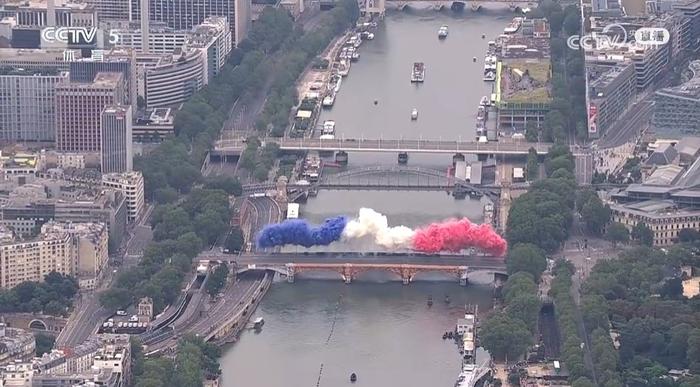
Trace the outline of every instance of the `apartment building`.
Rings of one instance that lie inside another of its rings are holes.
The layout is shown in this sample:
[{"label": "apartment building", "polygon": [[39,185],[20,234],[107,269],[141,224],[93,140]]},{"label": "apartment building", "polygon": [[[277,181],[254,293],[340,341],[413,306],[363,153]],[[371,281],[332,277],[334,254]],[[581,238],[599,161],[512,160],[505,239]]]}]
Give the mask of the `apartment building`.
[{"label": "apartment building", "polygon": [[133,222],[139,219],[142,214],[145,207],[144,194],[144,180],[141,172],[135,171],[124,173],[115,173],[103,174],[102,179],[102,183],[104,187],[115,189],[123,193],[126,199],[126,204],[128,212],[128,221]]}]

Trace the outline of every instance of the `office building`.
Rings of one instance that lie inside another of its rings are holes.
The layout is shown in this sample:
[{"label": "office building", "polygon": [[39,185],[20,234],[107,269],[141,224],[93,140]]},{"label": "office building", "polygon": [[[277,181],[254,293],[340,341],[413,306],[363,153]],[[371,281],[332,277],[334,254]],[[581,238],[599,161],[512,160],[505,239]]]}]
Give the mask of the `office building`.
[{"label": "office building", "polygon": [[700,51],[700,0],[683,0],[674,4],[674,9],[681,13],[688,21],[687,25],[684,27],[684,31],[687,35],[687,44],[685,47],[689,50],[697,52]]},{"label": "office building", "polygon": [[22,49],[4,48],[0,50],[0,67],[4,67],[15,70],[20,69],[27,71],[45,71],[49,69],[60,71],[69,71],[70,63],[64,60],[64,50],[58,49]]},{"label": "office building", "polygon": [[0,288],[12,288],[26,281],[42,282],[46,275],[54,271],[66,275],[75,275],[77,260],[71,236],[66,232],[54,232],[42,233],[35,237],[22,240],[12,236],[7,236],[9,229],[5,228],[3,231],[4,237],[0,245]]},{"label": "office building", "polygon": [[679,208],[677,204],[670,200],[649,200],[631,204],[611,204],[612,217],[612,221],[621,223],[627,227],[630,231],[639,223],[645,224],[654,234],[653,242],[654,246],[669,246],[678,243],[678,235],[681,230],[686,229],[691,229],[700,231],[700,210]]},{"label": "office building", "polygon": [[[9,0],[0,5],[0,19],[8,17],[14,18],[16,25],[25,27],[64,26],[77,26],[86,27],[97,26],[97,14],[94,7],[86,3],[75,1],[37,0]],[[49,8],[53,8],[53,14],[49,13]]]},{"label": "office building", "polygon": [[168,136],[174,134],[174,116],[170,108],[156,108],[143,111],[136,119],[132,129],[133,137],[135,141],[144,142],[160,142]]},{"label": "office building", "polygon": [[202,24],[198,25],[188,37],[185,46],[200,50],[204,56],[206,56],[208,79],[211,79],[219,73],[220,69],[224,66],[232,48],[232,43],[231,32],[228,24],[226,18],[220,17],[211,17],[204,20]]},{"label": "office building", "polygon": [[132,170],[133,155],[132,136],[132,113],[131,106],[115,105],[108,105],[103,111],[101,117],[101,169],[102,173],[122,172],[128,172]]},{"label": "office building", "polygon": [[596,128],[595,133],[599,136],[606,132],[626,110],[634,100],[636,93],[636,87],[634,66],[630,62],[624,63],[609,65],[604,64],[598,65],[591,64],[587,65],[586,72],[589,78],[589,87],[590,105],[596,114],[591,117]]},{"label": "office building", "polygon": [[[251,0],[206,0],[199,2],[191,0],[149,0],[150,22],[161,22],[177,30],[190,30],[201,23],[208,17],[214,16],[225,17],[228,22],[234,44],[238,44],[247,37],[251,21]],[[132,21],[140,21],[140,0],[132,0]]]},{"label": "office building", "polygon": [[690,79],[678,86],[664,88],[655,92],[654,99],[655,100],[653,122],[654,129],[657,135],[669,137],[677,137],[687,134],[700,134],[700,61],[695,61],[690,63],[689,67]]},{"label": "office building", "polygon": [[87,3],[91,5],[95,10],[100,22],[105,21],[119,20],[124,21],[130,19],[131,14],[132,0],[87,0]]},{"label": "office building", "polygon": [[66,81],[69,74],[56,68],[36,69],[25,69],[0,66],[0,114],[0,140],[10,142],[36,141],[49,142],[55,141],[55,85]]},{"label": "office building", "polygon": [[59,151],[76,152],[88,152],[99,153],[101,145],[100,121],[102,112],[106,106],[117,104],[124,100],[123,75],[119,73],[113,73],[99,72],[91,82],[64,82],[56,86],[56,146]]},{"label": "office building", "polygon": [[125,173],[111,173],[102,175],[102,182],[103,186],[117,190],[123,193],[126,199],[126,204],[128,212],[128,222],[136,222],[142,214],[145,206],[144,197],[144,180],[141,172],[135,171]]},{"label": "office building", "polygon": [[57,222],[49,221],[41,227],[42,233],[67,233],[71,236],[75,253],[77,256],[77,263],[74,275],[78,278],[81,289],[94,289],[99,279],[104,273],[108,263],[108,231],[106,225],[102,223],[87,223]]},{"label": "office building", "polygon": [[183,47],[172,54],[159,55],[149,54],[141,54],[137,56],[137,63],[143,66],[143,74],[138,79],[144,79],[143,85],[146,108],[167,107],[172,107],[184,102],[208,83],[207,58],[201,50]]},{"label": "office building", "polygon": [[0,323],[0,365],[5,365],[17,361],[28,361],[34,356],[35,350],[35,338],[31,331],[20,329],[7,327],[5,323]]},{"label": "office building", "polygon": [[[191,32],[186,30],[177,30],[161,23],[151,23],[147,36],[148,42],[148,52],[155,54],[173,53],[175,50],[184,46],[187,39]],[[120,36],[118,47],[133,49],[136,52],[143,53],[143,38],[141,30],[138,24],[133,22],[114,30]]]},{"label": "office building", "polygon": [[125,91],[124,98],[119,103],[136,107],[137,105],[137,75],[135,54],[133,50],[127,49],[112,49],[105,52],[99,61],[91,57],[79,59],[70,62],[70,71],[69,75],[72,82],[81,82],[85,83],[93,81],[98,73],[103,72],[117,72],[122,74],[122,84]]}]

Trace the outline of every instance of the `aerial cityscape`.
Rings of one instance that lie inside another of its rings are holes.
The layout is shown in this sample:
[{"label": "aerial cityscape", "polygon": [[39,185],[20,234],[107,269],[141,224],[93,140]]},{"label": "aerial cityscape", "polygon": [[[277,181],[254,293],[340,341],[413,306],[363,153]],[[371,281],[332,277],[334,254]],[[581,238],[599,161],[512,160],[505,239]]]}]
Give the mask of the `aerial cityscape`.
[{"label": "aerial cityscape", "polygon": [[343,386],[476,387],[700,387],[700,0],[0,0],[0,387],[338,387]]}]

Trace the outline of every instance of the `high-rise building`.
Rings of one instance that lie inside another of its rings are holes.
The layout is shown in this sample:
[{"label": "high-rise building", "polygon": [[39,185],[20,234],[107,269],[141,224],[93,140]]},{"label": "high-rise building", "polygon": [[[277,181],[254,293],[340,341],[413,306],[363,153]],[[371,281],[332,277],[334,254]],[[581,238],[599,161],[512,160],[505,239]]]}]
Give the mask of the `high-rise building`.
[{"label": "high-rise building", "polygon": [[54,101],[56,84],[67,81],[68,73],[55,68],[36,69],[8,68],[0,67],[0,89],[2,93],[0,100],[0,140],[7,141],[34,141],[51,142],[55,141],[55,105]]},{"label": "high-rise building", "polygon": [[679,137],[685,134],[690,134],[697,135],[700,131],[700,60],[689,63],[689,70],[695,75],[686,82],[678,86],[663,88],[655,92],[654,100],[655,102],[654,109],[653,123],[655,132],[662,135],[667,136]]},{"label": "high-rise building", "polygon": [[[205,0],[201,1],[189,0],[149,0],[150,21],[163,22],[173,28],[180,30],[189,30],[203,22],[207,17],[214,16],[226,17],[233,37],[233,42],[237,44],[247,37],[251,18],[251,0]],[[131,0],[131,21],[140,20],[140,0]]]},{"label": "high-rise building", "polygon": [[171,54],[162,54],[158,55],[148,54],[141,54],[137,56],[137,61],[144,73],[137,78],[143,79],[143,92],[147,108],[162,107],[172,107],[184,102],[208,83],[207,58],[206,53],[196,49],[184,47]]},{"label": "high-rise building", "polygon": [[124,173],[111,173],[102,175],[102,182],[103,186],[117,190],[122,192],[125,195],[128,214],[128,221],[133,222],[139,219],[144,209],[144,180],[141,172],[135,171]]},{"label": "high-rise building", "polygon": [[70,80],[74,82],[92,82],[98,72],[118,72],[123,74],[122,80],[125,93],[123,100],[119,102],[126,105],[137,106],[136,65],[135,54],[133,50],[125,49],[112,49],[104,54],[100,61],[92,58],[78,59],[74,61],[70,62]]},{"label": "high-rise building", "polygon": [[100,153],[101,137],[100,123],[102,111],[106,106],[117,104],[124,100],[123,75],[119,73],[113,73],[99,72],[90,83],[74,82],[66,82],[56,85],[56,145],[58,150],[72,152],[89,152]]},{"label": "high-rise building", "polygon": [[101,117],[101,167],[102,173],[123,172],[128,172],[132,170],[133,155],[132,138],[132,111],[131,106],[115,105],[108,105],[103,111]]},{"label": "high-rise building", "polygon": [[109,20],[129,20],[131,15],[132,0],[88,0],[87,3],[91,5],[96,11],[100,21]]}]

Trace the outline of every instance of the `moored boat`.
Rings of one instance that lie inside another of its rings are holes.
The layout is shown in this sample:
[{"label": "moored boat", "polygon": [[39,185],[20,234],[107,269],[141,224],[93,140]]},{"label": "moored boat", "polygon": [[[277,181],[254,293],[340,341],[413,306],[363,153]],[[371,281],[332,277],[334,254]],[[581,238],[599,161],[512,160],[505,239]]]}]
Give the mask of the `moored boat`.
[{"label": "moored boat", "polygon": [[411,82],[424,82],[425,76],[425,66],[423,62],[415,62],[413,65],[411,76]]},{"label": "moored boat", "polygon": [[442,25],[439,30],[438,33],[438,37],[441,39],[443,39],[447,37],[448,35],[448,26],[446,25]]},{"label": "moored boat", "polygon": [[413,108],[411,114],[411,119],[413,120],[417,120],[418,116],[418,112],[417,108]]}]

